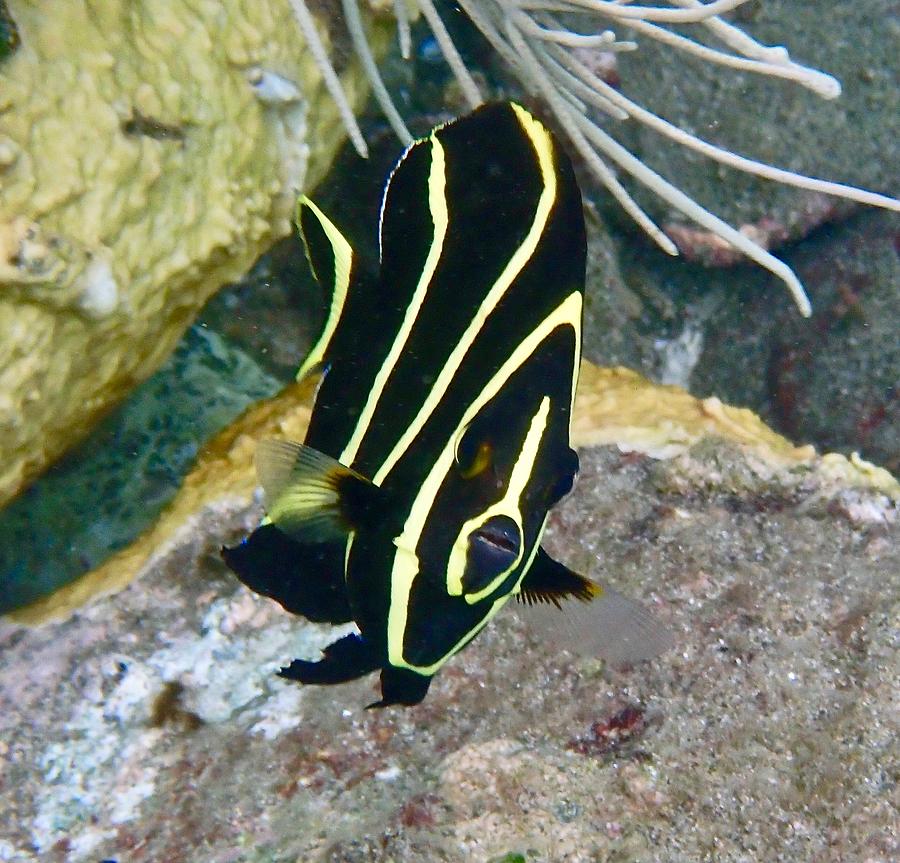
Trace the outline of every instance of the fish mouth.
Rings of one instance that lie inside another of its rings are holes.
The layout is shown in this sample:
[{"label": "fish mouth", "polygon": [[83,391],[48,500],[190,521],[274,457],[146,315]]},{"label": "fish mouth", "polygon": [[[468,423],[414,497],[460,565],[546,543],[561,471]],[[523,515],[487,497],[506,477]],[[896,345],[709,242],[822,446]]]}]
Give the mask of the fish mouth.
[{"label": "fish mouth", "polygon": [[505,515],[491,517],[474,532],[473,538],[504,555],[514,556],[518,553],[521,543],[521,536],[518,526],[513,519]]},{"label": "fish mouth", "polygon": [[514,520],[506,515],[497,515],[489,518],[477,529],[470,534],[466,566],[462,579],[465,595],[476,594],[490,586],[497,578],[514,567],[520,556],[522,541],[520,529]]},{"label": "fish mouth", "polygon": [[516,553],[518,549],[518,544],[517,540],[510,536],[508,531],[497,527],[481,528],[478,533],[480,539],[489,545],[494,547],[501,551],[508,553]]}]

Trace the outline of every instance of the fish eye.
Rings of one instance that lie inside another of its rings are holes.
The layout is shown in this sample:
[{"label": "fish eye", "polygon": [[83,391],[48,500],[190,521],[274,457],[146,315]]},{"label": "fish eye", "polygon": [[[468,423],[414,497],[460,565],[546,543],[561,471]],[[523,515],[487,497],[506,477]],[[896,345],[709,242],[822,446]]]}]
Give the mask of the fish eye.
[{"label": "fish eye", "polygon": [[488,441],[482,440],[477,443],[464,434],[457,443],[455,457],[462,478],[469,479],[479,475],[490,466],[493,460],[493,447]]},{"label": "fish eye", "polygon": [[466,565],[462,580],[464,594],[476,593],[482,590],[500,575],[514,566],[520,556],[522,541],[521,531],[515,521],[507,515],[496,515],[488,519],[469,535]]}]

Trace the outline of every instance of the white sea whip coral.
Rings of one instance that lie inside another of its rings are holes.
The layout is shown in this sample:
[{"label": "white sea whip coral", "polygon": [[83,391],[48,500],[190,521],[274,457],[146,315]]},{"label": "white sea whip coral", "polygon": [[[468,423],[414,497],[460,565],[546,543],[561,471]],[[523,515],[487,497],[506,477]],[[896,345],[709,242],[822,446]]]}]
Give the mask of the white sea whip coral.
[{"label": "white sea whip coral", "polygon": [[[786,184],[899,211],[900,201],[894,198],[780,169],[739,155],[712,144],[672,124],[639,105],[608,84],[585,63],[580,49],[625,51],[637,49],[637,43],[621,41],[603,24],[629,28],[639,36],[657,40],[676,52],[680,51],[725,67],[791,80],[827,99],[837,98],[841,89],[836,78],[792,61],[785,47],[763,45],[719,16],[744,4],[747,0],[668,0],[668,5],[643,5],[622,0],[456,0],[529,93],[541,96],[591,171],[644,230],[669,254],[678,255],[676,245],[644,212],[618,180],[611,164],[638,180],[679,211],[783,280],[804,317],[810,315],[810,301],[792,269],[745,235],[715,216],[620,145],[591,115],[601,112],[621,121],[633,119],[684,146],[731,167]],[[409,58],[411,43],[406,2],[419,8],[460,85],[465,99],[474,108],[482,102],[482,95],[454,45],[432,0],[392,0],[403,58]],[[364,33],[357,0],[342,0],[348,32],[373,86],[374,95],[395,132],[406,145],[413,140],[382,81]],[[303,0],[289,0],[301,29],[314,54],[356,149],[366,156],[365,142]],[[694,25],[702,30],[712,44],[704,44],[671,29],[666,25]],[[570,29],[572,20],[583,24],[583,32]]]}]

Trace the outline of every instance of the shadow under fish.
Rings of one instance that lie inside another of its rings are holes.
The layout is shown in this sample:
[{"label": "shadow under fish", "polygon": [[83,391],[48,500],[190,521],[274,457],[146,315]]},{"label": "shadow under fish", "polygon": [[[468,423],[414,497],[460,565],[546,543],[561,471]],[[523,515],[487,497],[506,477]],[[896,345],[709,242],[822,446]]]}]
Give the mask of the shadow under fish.
[{"label": "shadow under fish", "polygon": [[407,150],[388,179],[379,222],[379,274],[362,273],[352,249],[335,225],[306,197],[299,202],[297,221],[313,273],[330,296],[330,309],[322,335],[299,370],[298,378],[323,368],[305,443],[262,440],[256,459],[268,517],[240,546],[222,549],[226,563],[248,587],[314,622],[356,623],[359,630],[328,645],[319,661],[294,660],[280,676],[309,684],[337,684],[380,670],[382,698],[370,707],[421,702],[436,671],[468,643],[514,595],[528,603],[583,604],[589,612],[582,624],[600,634],[599,652],[620,661],[636,661],[664,650],[669,638],[641,606],[553,561],[539,546],[550,509],[573,488],[579,463],[568,436],[580,361],[586,245],[581,198],[572,167],[553,135],[521,106],[497,102],[435,129]]}]

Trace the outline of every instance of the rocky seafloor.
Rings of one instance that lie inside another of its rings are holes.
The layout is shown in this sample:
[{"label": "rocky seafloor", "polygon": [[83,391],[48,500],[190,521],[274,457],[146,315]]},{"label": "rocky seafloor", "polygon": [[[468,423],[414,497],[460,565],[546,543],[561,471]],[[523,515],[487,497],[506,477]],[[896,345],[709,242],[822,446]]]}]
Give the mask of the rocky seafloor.
[{"label": "rocky seafloor", "polygon": [[425,702],[416,708],[369,711],[377,678],[331,688],[303,688],[274,677],[277,666],[296,656],[312,657],[333,636],[252,595],[227,574],[217,550],[256,522],[259,505],[230,501],[209,507],[158,554],[133,584],[76,612],[67,620],[28,629],[6,620],[0,624],[0,858],[7,861],[410,861],[891,861],[898,857],[900,541],[896,502],[876,490],[825,489],[818,473],[797,465],[763,478],[750,458],[730,446],[705,440],[677,457],[662,461],[604,446],[583,451],[578,487],[552,517],[547,544],[556,556],[646,602],[677,637],[677,647],[647,664],[616,671],[561,651],[513,606],[438,675]]}]

